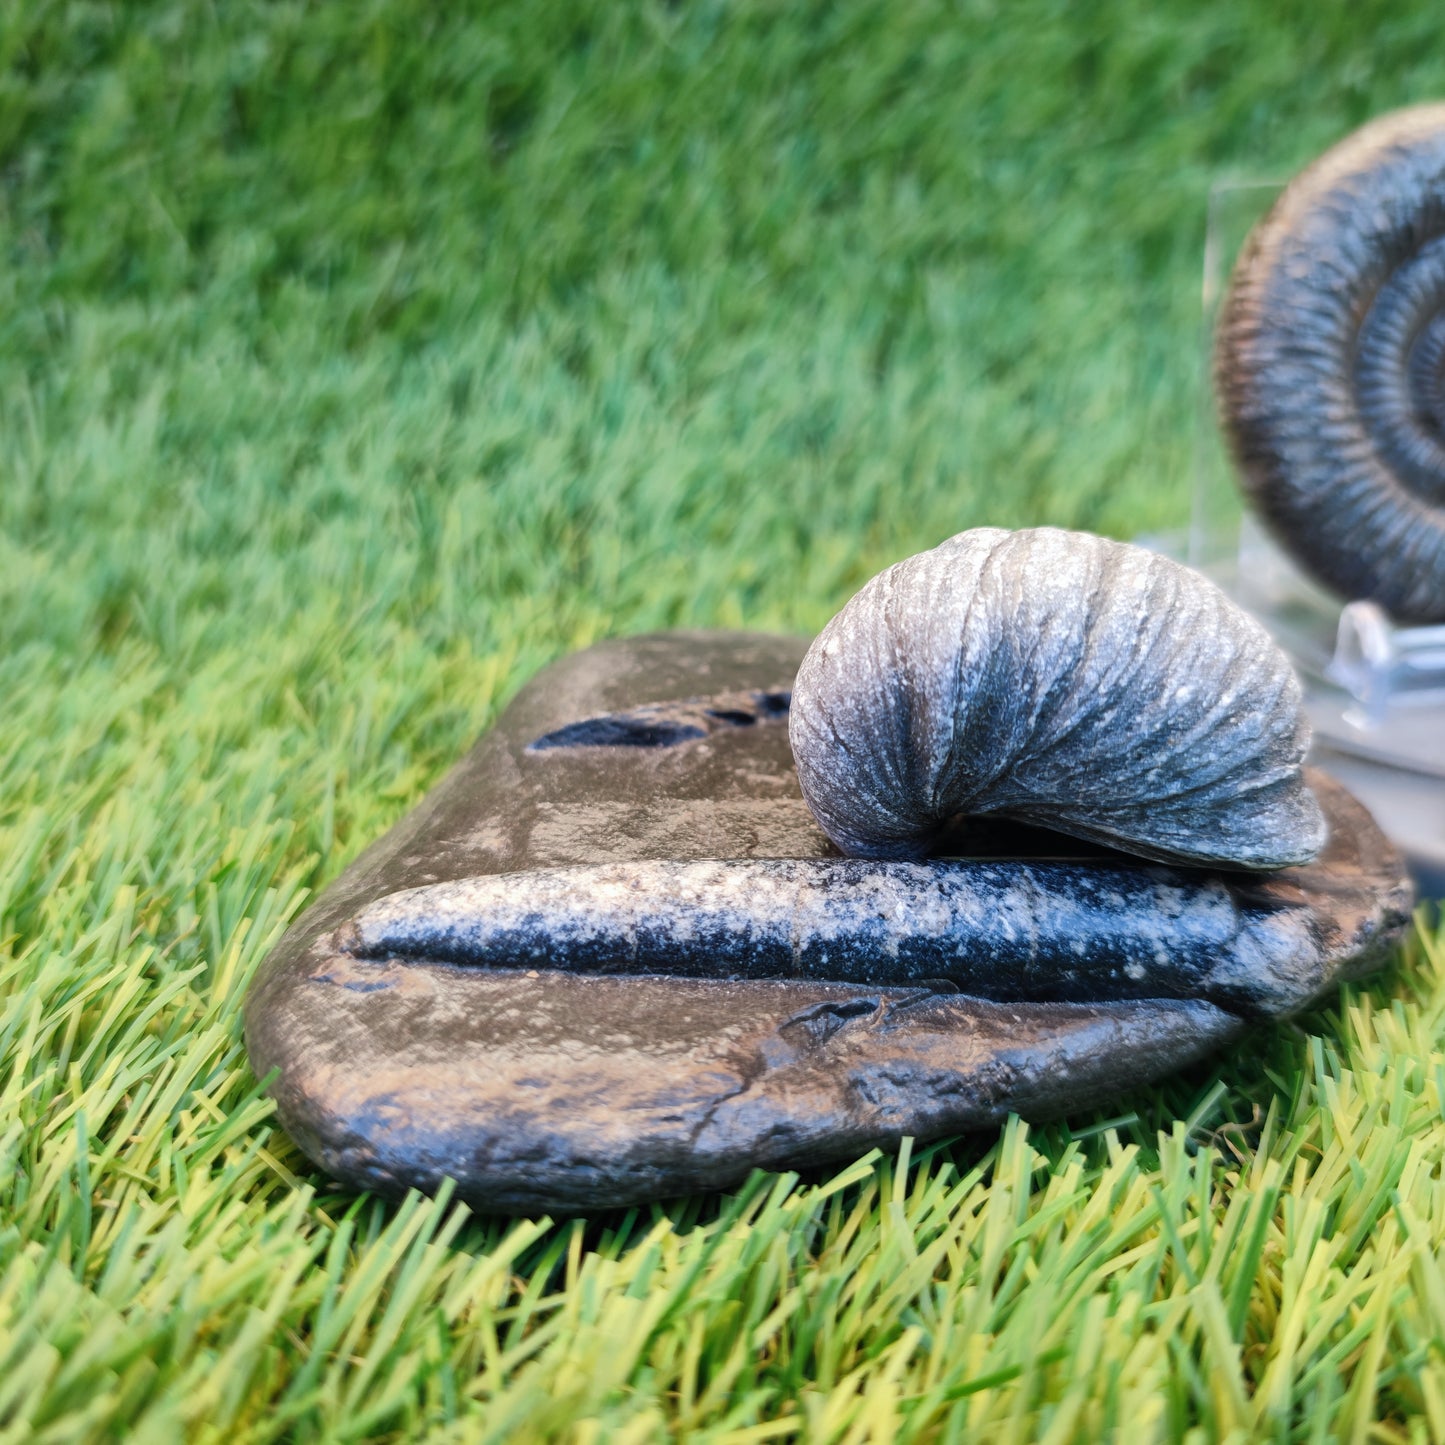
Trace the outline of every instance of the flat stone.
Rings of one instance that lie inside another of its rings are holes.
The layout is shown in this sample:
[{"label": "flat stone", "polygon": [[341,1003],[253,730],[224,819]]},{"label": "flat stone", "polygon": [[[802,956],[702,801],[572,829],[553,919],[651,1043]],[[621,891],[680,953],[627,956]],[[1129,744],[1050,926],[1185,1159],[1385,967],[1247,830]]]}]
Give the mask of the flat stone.
[{"label": "flat stone", "polygon": [[1289,1014],[1381,964],[1407,924],[1411,893],[1399,857],[1356,801],[1321,773],[1307,775],[1331,828],[1326,851],[1310,865],[1263,875],[1153,865],[1051,833],[991,819],[960,824],[939,847],[947,859],[889,864],[842,858],[814,822],[800,794],[787,737],[788,694],[807,641],[751,634],[677,633],[605,643],[557,663],[523,689],[495,726],[416,810],[356,860],[291,929],[262,967],[246,1005],[246,1044],[257,1075],[269,1075],[282,1122],[307,1155],[338,1180],[388,1194],[454,1181],[473,1206],[502,1213],[579,1212],[734,1185],[752,1169],[829,1165],[874,1147],[994,1127],[1011,1111],[1034,1121],[1094,1108],[1233,1042],[1258,1019]]}]

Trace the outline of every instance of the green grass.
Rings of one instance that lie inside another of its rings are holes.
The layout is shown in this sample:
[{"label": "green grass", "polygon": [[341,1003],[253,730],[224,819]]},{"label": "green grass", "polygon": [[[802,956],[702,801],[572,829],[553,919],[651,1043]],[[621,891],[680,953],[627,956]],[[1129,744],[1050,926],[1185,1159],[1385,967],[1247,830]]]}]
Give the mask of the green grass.
[{"label": "green grass", "polygon": [[614,1440],[1239,1438],[1445,1440],[1445,931],[1426,927],[1381,981],[1099,1118],[864,1160],[828,1180],[758,1179],[735,1195],[574,1223],[480,1221],[440,1200],[392,1206],[335,1191],[278,1131],[239,1045],[245,983],[289,917],[422,794],[536,666],[603,635],[677,624],[814,629],[879,567],[969,525],[1055,522],[1127,536],[1184,520],[1197,449],[1199,262],[1207,189],[1223,174],[1282,175],[1375,111],[1445,93],[1436,6],[1280,2],[738,3],[460,6],[20,0],[0,8],[0,1411],[0,1440]]}]

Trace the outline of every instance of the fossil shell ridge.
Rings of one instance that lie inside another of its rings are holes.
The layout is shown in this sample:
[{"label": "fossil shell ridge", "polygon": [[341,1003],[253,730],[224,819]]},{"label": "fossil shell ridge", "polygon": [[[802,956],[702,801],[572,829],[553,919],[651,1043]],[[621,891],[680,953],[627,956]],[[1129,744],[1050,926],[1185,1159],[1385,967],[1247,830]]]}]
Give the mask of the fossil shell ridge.
[{"label": "fossil shell ridge", "polygon": [[789,733],[803,794],[824,831],[845,853],[876,858],[918,858],[938,849],[956,815],[1001,814],[1160,861],[1271,869],[1307,861],[1323,846],[1326,824],[1299,770],[1310,739],[1295,674],[1266,631],[1205,578],[1162,556],[1095,536],[1049,528],[1011,532],[984,527],[892,566],[866,585],[821,633],[805,657],[795,686]]},{"label": "fossil shell ridge", "polygon": [[1248,494],[1273,534],[1310,573],[1348,599],[1372,599],[1403,621],[1445,621],[1445,104],[1409,108],[1378,118],[1331,149],[1294,179],[1250,237],[1238,261],[1220,317],[1216,340],[1215,383],[1223,424]]}]

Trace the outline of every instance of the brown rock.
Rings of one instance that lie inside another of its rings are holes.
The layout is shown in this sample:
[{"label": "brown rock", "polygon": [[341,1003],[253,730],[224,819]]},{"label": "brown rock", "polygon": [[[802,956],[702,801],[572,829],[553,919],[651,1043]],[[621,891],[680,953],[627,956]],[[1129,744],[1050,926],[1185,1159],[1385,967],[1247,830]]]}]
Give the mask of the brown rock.
[{"label": "brown rock", "polygon": [[[1101,878],[1120,872],[1159,896],[1163,940],[1178,899],[1208,901],[1221,950],[1203,962],[1196,932],[1161,952],[1156,997],[1143,997],[1128,956],[1091,972],[1049,940],[1028,945],[1021,968],[980,969],[976,953],[1003,937],[987,912],[976,940],[940,935],[938,977],[923,960],[894,982],[879,965],[866,982],[828,981],[804,941],[770,953],[653,945],[646,907],[675,912],[676,900],[655,896],[612,917],[597,899],[579,903],[600,943],[568,954],[546,909],[502,951],[489,934],[458,964],[426,955],[440,928],[424,891],[398,912],[393,893],[461,880],[580,865],[579,880],[636,864],[633,881],[657,874],[651,860],[794,860],[786,866],[755,864],[766,878],[812,877],[839,857],[803,804],[788,745],[786,696],[807,642],[759,635],[678,633],[606,643],[555,664],[524,689],[492,730],[410,816],[359,858],[287,934],[263,967],[246,1005],[247,1045],[258,1076],[278,1070],[273,1090],[284,1126],[319,1165],[342,1180],[389,1194],[453,1178],[473,1205],[498,1212],[580,1212],[737,1183],[751,1169],[824,1165],[878,1145],[990,1127],[1012,1110],[1034,1120],[1091,1107],[1194,1061],[1241,1035],[1253,1016],[1291,1011],[1378,965],[1406,923],[1410,894],[1397,853],[1338,784],[1309,775],[1332,830],[1327,851],[1311,865],[1265,876],[1171,870],[1008,824],[965,827],[947,841],[949,853],[978,853],[977,886],[1008,884],[1080,910],[1076,939],[1127,946]],[[923,923],[876,917],[866,924],[898,931],[906,958]],[[950,888],[968,888],[970,864],[952,863]],[[669,974],[624,971],[639,956]]]}]

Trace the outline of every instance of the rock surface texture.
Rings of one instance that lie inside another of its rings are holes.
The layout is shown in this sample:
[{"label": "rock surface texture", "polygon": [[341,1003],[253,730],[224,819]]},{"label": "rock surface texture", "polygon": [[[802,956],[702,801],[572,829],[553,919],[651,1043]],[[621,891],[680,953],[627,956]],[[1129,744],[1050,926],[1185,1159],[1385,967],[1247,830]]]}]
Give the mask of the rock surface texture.
[{"label": "rock surface texture", "polygon": [[943,840],[956,861],[926,865],[841,860],[802,800],[787,739],[787,697],[806,642],[758,635],[677,633],[604,644],[560,662],[530,683],[464,761],[407,818],[354,863],[291,930],[264,965],[246,1005],[247,1046],[258,1076],[270,1073],[283,1124],[312,1159],[342,1181],[391,1194],[453,1178],[473,1205],[496,1212],[580,1212],[735,1184],[751,1169],[825,1165],[875,1146],[993,1126],[1011,1110],[1036,1119],[1094,1106],[1230,1043],[1258,1017],[1290,1012],[1377,965],[1406,922],[1410,894],[1397,856],[1359,806],[1328,779],[1311,778],[1330,822],[1330,845],[1313,864],[1266,876],[1159,867],[1004,822],[967,823]]},{"label": "rock surface texture", "polygon": [[1203,576],[1160,555],[1093,535],[1050,528],[1008,531],[986,527],[966,532],[885,570],[866,584],[820,634],[798,672],[789,728],[803,793],[823,828],[846,854],[915,859],[933,853],[953,816],[993,814],[1020,819],[1161,861],[1272,869],[1313,859],[1324,843],[1324,818],[1300,771],[1310,738],[1297,677],[1268,632]]},{"label": "rock surface texture", "polygon": [[1445,622],[1445,104],[1409,108],[1378,118],[1342,141],[1295,178],[1245,243],[1217,327],[1215,378],[1221,416],[1247,491],[1273,533],[1307,570],[1346,599],[1374,599],[1402,621]]}]

